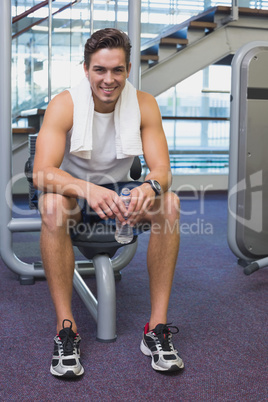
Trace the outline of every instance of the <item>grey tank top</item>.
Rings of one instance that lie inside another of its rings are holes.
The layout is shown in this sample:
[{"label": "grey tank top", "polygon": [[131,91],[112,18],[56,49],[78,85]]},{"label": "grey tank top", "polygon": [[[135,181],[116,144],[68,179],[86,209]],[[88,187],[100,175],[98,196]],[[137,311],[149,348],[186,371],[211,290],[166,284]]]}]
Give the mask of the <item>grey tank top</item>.
[{"label": "grey tank top", "polygon": [[63,161],[61,165],[61,169],[69,173],[73,176],[77,178],[91,182],[95,184],[105,184],[129,180],[128,173],[135,157],[129,157],[122,159],[116,159],[115,137],[114,116],[114,112],[105,114],[94,112],[93,125],[93,131],[91,159],[84,159],[70,154],[70,149],[72,129],[67,133],[65,152]]}]

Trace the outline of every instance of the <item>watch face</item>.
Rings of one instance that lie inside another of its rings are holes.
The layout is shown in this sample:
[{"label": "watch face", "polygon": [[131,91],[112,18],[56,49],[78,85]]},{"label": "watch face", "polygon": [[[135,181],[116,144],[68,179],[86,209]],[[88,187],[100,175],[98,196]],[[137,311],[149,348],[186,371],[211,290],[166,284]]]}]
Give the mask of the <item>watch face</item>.
[{"label": "watch face", "polygon": [[146,181],[145,182],[145,183],[149,183],[154,191],[155,191],[156,195],[160,195],[162,190],[161,185],[155,180],[148,180]]},{"label": "watch face", "polygon": [[154,181],[154,185],[156,189],[159,193],[161,192],[161,188],[160,184],[156,181]]}]

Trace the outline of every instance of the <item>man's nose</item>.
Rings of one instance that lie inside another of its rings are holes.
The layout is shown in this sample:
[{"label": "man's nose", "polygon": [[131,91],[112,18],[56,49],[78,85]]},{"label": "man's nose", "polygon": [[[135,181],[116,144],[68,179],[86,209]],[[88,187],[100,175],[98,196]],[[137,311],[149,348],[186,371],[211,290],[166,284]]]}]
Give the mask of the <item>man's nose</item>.
[{"label": "man's nose", "polygon": [[104,81],[106,84],[110,84],[113,83],[114,79],[113,73],[111,71],[107,71],[105,75]]}]

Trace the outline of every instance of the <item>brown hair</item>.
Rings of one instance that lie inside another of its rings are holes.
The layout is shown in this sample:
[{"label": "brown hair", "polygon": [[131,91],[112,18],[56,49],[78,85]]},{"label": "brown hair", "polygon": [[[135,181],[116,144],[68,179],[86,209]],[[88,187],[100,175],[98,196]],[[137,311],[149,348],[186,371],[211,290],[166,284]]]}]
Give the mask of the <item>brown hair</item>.
[{"label": "brown hair", "polygon": [[131,49],[131,45],[129,37],[122,31],[112,28],[106,28],[97,31],[88,39],[85,45],[84,52],[84,62],[87,69],[89,68],[91,55],[101,49],[106,48],[112,49],[115,48],[121,48],[125,51],[126,63],[127,70],[129,69],[130,55]]}]

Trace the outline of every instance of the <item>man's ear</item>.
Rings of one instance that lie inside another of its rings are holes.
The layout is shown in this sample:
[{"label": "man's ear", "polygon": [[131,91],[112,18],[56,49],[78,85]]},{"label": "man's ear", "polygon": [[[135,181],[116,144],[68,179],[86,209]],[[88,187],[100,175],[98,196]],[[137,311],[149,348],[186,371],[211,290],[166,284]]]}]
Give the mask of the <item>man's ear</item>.
[{"label": "man's ear", "polygon": [[87,78],[89,77],[89,73],[85,63],[84,61],[83,65],[84,71]]},{"label": "man's ear", "polygon": [[127,73],[127,77],[128,79],[131,69],[131,62],[129,62],[129,64]]}]

